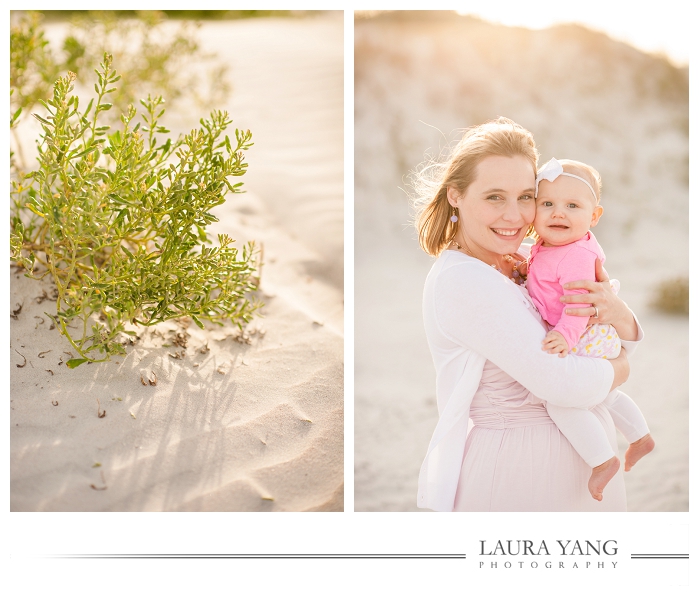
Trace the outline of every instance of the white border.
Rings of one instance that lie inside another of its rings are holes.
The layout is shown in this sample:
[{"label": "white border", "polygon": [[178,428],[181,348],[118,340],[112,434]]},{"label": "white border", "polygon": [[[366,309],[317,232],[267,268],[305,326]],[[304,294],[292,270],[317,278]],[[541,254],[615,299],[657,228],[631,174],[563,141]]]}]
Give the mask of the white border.
[{"label": "white border", "polygon": [[346,512],[354,512],[354,400],[347,397],[354,397],[354,48],[354,22],[352,14],[346,11],[344,17],[344,171],[344,296],[345,321],[344,334],[344,376],[345,400],[344,404],[345,490],[344,499]]},{"label": "white border", "polygon": [[[562,536],[583,539],[611,538],[618,540],[627,554],[668,549],[678,553],[688,552],[693,513],[565,514],[507,514],[353,513],[354,384],[353,185],[354,172],[353,87],[353,3],[344,1],[345,17],[345,390],[345,513],[268,513],[9,513],[9,473],[6,478],[4,539],[6,560],[11,569],[10,584],[22,589],[11,594],[71,593],[132,594],[206,594],[212,592],[267,594],[274,590],[315,594],[370,594],[465,593],[485,588],[517,587],[540,591],[556,587],[564,588],[566,595],[589,594],[594,586],[601,595],[620,589],[635,595],[656,594],[659,590],[668,595],[690,594],[688,586],[679,586],[685,576],[687,561],[632,563],[612,574],[537,574],[530,569],[507,576],[504,570],[489,574],[468,568],[478,539],[554,539]],[[193,561],[173,560],[63,560],[35,557],[41,554],[68,554],[72,553],[468,553],[467,560],[197,560]],[[696,172],[696,127],[692,125],[690,172]],[[690,407],[691,426],[697,429],[696,408]],[[691,77],[690,96],[697,97],[696,77]],[[689,197],[696,197],[697,185],[691,176]],[[320,3],[308,3],[302,8],[328,8]],[[691,396],[697,385],[694,371],[690,380]],[[696,208],[690,205],[690,221],[696,222]],[[4,413],[4,433],[8,428],[8,413]],[[265,8],[286,8],[275,2]],[[697,507],[691,494],[690,511]],[[698,247],[695,240],[691,245],[692,255]],[[8,293],[3,298],[7,313]]]}]

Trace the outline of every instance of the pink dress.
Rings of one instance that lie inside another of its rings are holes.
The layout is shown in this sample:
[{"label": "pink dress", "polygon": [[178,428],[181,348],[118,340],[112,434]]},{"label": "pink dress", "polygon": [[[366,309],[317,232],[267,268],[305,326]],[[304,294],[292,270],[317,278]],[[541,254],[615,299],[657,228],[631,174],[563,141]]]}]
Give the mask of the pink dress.
[{"label": "pink dress", "polygon": [[[596,502],[589,494],[587,484],[591,471],[550,418],[544,405],[519,383],[491,362],[486,361],[481,380],[470,407],[470,416],[474,425],[468,436],[454,506],[454,511],[626,511],[626,495],[622,474],[618,473],[606,487],[603,502]],[[590,409],[602,423],[613,446],[617,446],[614,425],[605,406],[598,406]]]}]

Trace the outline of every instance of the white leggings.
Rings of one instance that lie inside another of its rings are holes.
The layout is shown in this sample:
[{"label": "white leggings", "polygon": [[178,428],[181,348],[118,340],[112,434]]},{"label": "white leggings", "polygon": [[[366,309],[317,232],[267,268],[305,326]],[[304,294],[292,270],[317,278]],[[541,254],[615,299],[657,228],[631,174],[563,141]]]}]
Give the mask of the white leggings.
[{"label": "white leggings", "polygon": [[[549,415],[556,425],[578,453],[589,466],[595,467],[616,456],[603,427],[601,423],[594,413],[582,408],[562,407],[547,403],[546,407]],[[641,411],[629,396],[619,390],[613,390],[602,403],[606,406],[616,427],[630,444],[636,441],[649,433],[649,429]]]}]

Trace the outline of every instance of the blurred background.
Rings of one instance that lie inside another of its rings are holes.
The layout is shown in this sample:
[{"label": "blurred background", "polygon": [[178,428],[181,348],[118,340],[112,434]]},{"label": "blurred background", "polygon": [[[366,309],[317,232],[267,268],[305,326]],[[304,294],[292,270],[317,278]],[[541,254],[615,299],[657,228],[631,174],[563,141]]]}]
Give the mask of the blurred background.
[{"label": "blurred background", "polygon": [[[625,475],[629,511],[687,511],[688,505],[688,185],[689,174],[688,49],[686,4],[671,2],[662,11],[632,19],[600,3],[588,6],[588,20],[580,19],[581,9],[550,4],[537,15],[528,4],[521,15],[511,3],[467,3],[463,14],[447,11],[368,11],[355,14],[355,510],[415,511],[418,472],[437,420],[434,368],[423,331],[421,308],[423,283],[434,259],[421,252],[410,219],[408,174],[428,157],[436,157],[462,136],[463,128],[505,115],[533,132],[543,164],[552,157],[576,159],[591,164],[602,174],[604,215],[594,232],[607,255],[606,270],[621,282],[621,295],[638,316],[647,336],[632,360],[632,374],[624,389],[641,407],[657,443],[656,450]],[[620,450],[627,446],[620,436]]]}]

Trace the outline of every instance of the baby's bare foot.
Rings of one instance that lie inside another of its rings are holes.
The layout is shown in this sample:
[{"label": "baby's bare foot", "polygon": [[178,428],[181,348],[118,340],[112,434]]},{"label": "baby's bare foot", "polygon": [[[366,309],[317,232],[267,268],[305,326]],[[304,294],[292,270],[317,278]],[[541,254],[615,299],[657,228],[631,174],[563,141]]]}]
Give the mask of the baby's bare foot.
[{"label": "baby's bare foot", "polygon": [[602,464],[592,469],[592,474],[588,483],[588,488],[593,498],[598,501],[602,501],[603,497],[603,491],[608,483],[618,471],[620,467],[620,460],[615,456]]},{"label": "baby's bare foot", "polygon": [[640,459],[654,449],[655,443],[650,434],[648,434],[636,441],[630,444],[625,454],[625,471],[629,471]]}]

